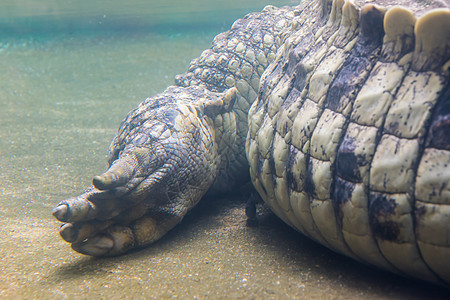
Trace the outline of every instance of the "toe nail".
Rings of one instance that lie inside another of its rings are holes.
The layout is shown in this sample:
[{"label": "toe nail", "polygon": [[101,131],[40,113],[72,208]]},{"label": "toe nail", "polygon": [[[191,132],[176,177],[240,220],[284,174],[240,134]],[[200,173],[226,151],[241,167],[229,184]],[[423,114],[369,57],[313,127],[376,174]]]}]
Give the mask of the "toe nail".
[{"label": "toe nail", "polygon": [[73,244],[72,247],[74,250],[82,254],[94,256],[99,256],[106,255],[114,246],[114,241],[110,238],[106,236],[96,236],[98,237],[91,238],[89,239],[85,242],[78,244]]},{"label": "toe nail", "polygon": [[67,205],[63,204],[54,208],[52,212],[53,216],[57,219],[61,221],[65,221],[66,220],[66,216],[68,211],[68,209]]},{"label": "toe nail", "polygon": [[60,227],[59,232],[61,236],[65,241],[70,243],[74,242],[75,238],[74,239],[73,225],[70,223],[66,223],[68,224],[64,224]]},{"label": "toe nail", "polygon": [[95,246],[100,249],[107,249],[107,250],[111,249],[114,245],[114,241],[110,238],[105,236],[97,240]]}]

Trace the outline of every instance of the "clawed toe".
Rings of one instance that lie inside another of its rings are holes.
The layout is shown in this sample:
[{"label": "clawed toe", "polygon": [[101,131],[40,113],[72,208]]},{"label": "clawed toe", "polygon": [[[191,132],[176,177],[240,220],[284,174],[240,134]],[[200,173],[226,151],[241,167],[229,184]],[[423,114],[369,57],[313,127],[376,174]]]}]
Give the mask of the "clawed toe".
[{"label": "clawed toe", "polygon": [[96,221],[92,221],[83,223],[74,223],[76,224],[69,223],[65,224],[60,227],[59,232],[61,236],[66,242],[73,243],[79,243],[86,239],[99,233],[105,230],[114,223],[110,220],[104,221],[100,221],[94,220]]},{"label": "clawed toe", "polygon": [[52,213],[54,217],[60,221],[65,222],[73,222],[86,221],[95,218],[96,211],[95,206],[90,200],[91,199],[98,196],[100,192],[94,189],[95,188],[91,188],[82,194],[77,197],[70,198],[62,201],[53,209]]},{"label": "clawed toe", "polygon": [[102,234],[97,235],[89,238],[79,243],[73,243],[71,248],[82,254],[93,256],[112,256],[122,254],[126,252],[135,246],[135,239],[131,228],[122,226],[112,226]]},{"label": "clawed toe", "polygon": [[102,256],[107,255],[114,246],[114,240],[109,237],[105,235],[100,235],[95,237],[94,237],[80,243],[72,244],[72,249],[82,254],[93,256]]},{"label": "clawed toe", "polygon": [[52,210],[52,215],[57,219],[61,221],[65,221],[67,218],[68,206],[65,204],[60,204]]},{"label": "clawed toe", "polygon": [[66,223],[61,226],[59,230],[60,236],[67,242],[71,243],[76,241],[74,229],[73,231],[73,224],[69,223]]}]

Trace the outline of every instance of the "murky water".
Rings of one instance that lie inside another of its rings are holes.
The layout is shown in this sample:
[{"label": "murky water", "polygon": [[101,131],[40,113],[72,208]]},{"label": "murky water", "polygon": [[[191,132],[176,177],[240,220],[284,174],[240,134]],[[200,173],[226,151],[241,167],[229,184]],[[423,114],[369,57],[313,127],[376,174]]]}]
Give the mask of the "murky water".
[{"label": "murky water", "polygon": [[[61,200],[79,193],[90,184],[91,177],[105,170],[107,148],[124,116],[142,100],[160,91],[173,82],[174,75],[183,72],[190,61],[208,47],[214,35],[230,27],[233,21],[247,12],[260,10],[267,2],[262,0],[236,1],[110,1],[104,6],[102,1],[30,1],[3,0],[0,6],[0,298],[167,298],[171,297],[190,298],[315,298],[327,299],[344,298],[445,298],[448,291],[369,268],[333,253],[301,236],[283,224],[267,210],[262,209],[259,228],[246,228],[243,210],[246,191],[230,196],[204,201],[181,224],[155,245],[123,256],[105,259],[95,259],[76,254],[57,234],[58,223],[49,212]],[[295,2],[279,0],[271,3],[279,6]]]}]

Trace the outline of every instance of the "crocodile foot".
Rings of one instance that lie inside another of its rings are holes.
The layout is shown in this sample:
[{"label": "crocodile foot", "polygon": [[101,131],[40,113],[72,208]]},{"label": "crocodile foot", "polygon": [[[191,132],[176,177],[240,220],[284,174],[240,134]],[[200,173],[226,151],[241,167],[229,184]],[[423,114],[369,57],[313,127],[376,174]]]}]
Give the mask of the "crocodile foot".
[{"label": "crocodile foot", "polygon": [[157,240],[181,221],[185,214],[196,205],[209,188],[215,179],[218,159],[217,146],[214,141],[213,118],[233,104],[236,93],[233,89],[224,93],[215,93],[196,87],[170,87],[165,92],[147,99],[134,110],[128,114],[111,146],[110,153],[110,167],[106,172],[93,178],[93,186],[80,195],[60,202],[52,212],[57,219],[64,222],[59,231],[62,238],[71,244],[74,250],[83,254],[95,256],[106,256],[122,254],[134,248],[145,246]]},{"label": "crocodile foot", "polygon": [[133,248],[146,245],[157,240],[180,221],[183,216],[175,210],[170,213],[164,211],[168,204],[173,203],[165,193],[168,181],[163,179],[172,173],[168,172],[168,168],[161,167],[147,177],[131,176],[129,174],[137,174],[144,163],[130,163],[136,155],[129,155],[117,161],[104,175],[94,177],[93,186],[79,196],[65,200],[59,203],[52,213],[59,220],[66,223],[61,226],[59,233],[64,240],[72,244],[74,250],[83,254],[95,256],[105,256],[121,254]]}]

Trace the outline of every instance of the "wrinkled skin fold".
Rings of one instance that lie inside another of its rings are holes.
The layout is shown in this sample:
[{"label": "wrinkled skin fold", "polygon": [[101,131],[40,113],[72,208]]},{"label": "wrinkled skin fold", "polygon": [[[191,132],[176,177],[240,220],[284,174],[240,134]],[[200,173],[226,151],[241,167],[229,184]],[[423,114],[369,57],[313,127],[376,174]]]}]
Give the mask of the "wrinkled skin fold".
[{"label": "wrinkled skin fold", "polygon": [[[181,220],[186,213],[206,192],[215,178],[207,175],[215,173],[217,147],[214,143],[214,135],[211,118],[202,115],[201,100],[192,105],[192,99],[204,98],[211,102],[219,101],[217,95],[206,95],[207,91],[197,88],[182,89],[173,88],[169,91],[177,97],[176,102],[161,95],[148,99],[129,115],[121,127],[112,147],[110,168],[102,175],[93,177],[93,186],[77,197],[62,201],[53,211],[54,216],[61,221],[68,222],[60,228],[60,233],[64,240],[71,243],[74,250],[89,255],[114,255],[123,253],[135,247],[146,245],[158,239]],[[148,107],[154,107],[149,114]]]},{"label": "wrinkled skin fold", "polygon": [[448,2],[380,1],[303,1],[298,7],[269,7],[235,22],[230,30],[217,36],[211,48],[192,61],[187,72],[176,77],[175,84],[163,92],[147,99],[127,115],[110,147],[109,167],[106,172],[93,178],[93,185],[81,195],[59,202],[52,214],[64,223],[59,232],[75,251],[92,256],[117,255],[155,242],[182,220],[186,213],[195,206],[206,193],[226,192],[250,179],[263,200],[283,221],[310,238],[337,252],[389,271],[448,286],[450,282],[450,13]]}]

